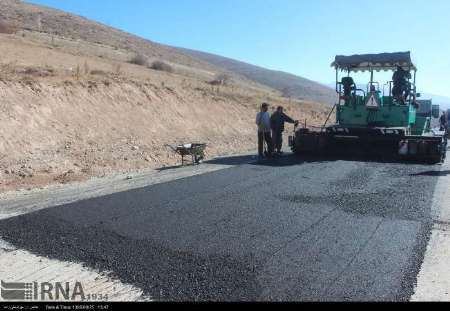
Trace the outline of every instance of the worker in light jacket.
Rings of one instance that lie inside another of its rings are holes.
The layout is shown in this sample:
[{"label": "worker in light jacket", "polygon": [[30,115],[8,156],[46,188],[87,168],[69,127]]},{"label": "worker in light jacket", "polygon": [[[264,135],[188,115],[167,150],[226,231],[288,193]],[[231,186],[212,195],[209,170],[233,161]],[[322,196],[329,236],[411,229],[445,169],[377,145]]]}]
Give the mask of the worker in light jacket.
[{"label": "worker in light jacket", "polygon": [[[269,106],[266,102],[261,105],[261,110],[257,113],[256,118],[256,122],[258,134],[258,154],[260,158],[264,158],[264,156],[271,157],[273,152],[273,146],[271,134],[270,117],[268,110]],[[264,142],[267,146],[267,152],[268,153],[264,154]]]},{"label": "worker in light jacket", "polygon": [[270,121],[271,124],[272,136],[274,144],[274,148],[278,154],[282,154],[283,133],[285,129],[285,122],[290,123],[298,125],[298,121],[295,121],[284,113],[282,106],[279,106],[276,111],[276,112],[272,114]]}]

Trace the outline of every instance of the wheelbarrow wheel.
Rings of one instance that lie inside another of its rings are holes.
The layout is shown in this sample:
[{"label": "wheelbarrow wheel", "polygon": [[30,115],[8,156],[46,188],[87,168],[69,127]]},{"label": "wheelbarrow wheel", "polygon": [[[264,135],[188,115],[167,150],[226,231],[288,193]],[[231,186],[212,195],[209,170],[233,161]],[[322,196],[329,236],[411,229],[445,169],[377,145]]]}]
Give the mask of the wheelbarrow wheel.
[{"label": "wheelbarrow wheel", "polygon": [[201,154],[199,155],[195,155],[195,164],[201,164],[203,162],[204,156],[205,155]]}]

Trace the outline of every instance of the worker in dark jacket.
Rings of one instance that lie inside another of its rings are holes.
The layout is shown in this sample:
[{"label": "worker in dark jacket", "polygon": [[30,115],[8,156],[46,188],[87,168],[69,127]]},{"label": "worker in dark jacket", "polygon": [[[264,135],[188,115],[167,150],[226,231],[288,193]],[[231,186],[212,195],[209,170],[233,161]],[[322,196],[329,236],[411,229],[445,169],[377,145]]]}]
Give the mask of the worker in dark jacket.
[{"label": "worker in dark jacket", "polygon": [[278,154],[281,154],[282,144],[282,138],[285,127],[285,122],[290,123],[298,125],[298,121],[295,121],[284,113],[283,111],[283,107],[279,106],[276,111],[272,115],[270,121],[272,132],[272,139],[274,144],[274,148]]},{"label": "worker in dark jacket", "polygon": [[448,127],[447,121],[447,117],[445,112],[443,112],[439,120],[440,124],[440,130],[443,131],[447,131]]},{"label": "worker in dark jacket", "polygon": [[411,80],[411,73],[408,71],[404,70],[401,66],[397,66],[397,70],[394,73],[392,78],[393,82],[393,86],[392,93],[395,98],[399,100],[400,98],[404,103],[407,100],[409,95],[410,95],[411,87],[409,80],[410,78]]}]

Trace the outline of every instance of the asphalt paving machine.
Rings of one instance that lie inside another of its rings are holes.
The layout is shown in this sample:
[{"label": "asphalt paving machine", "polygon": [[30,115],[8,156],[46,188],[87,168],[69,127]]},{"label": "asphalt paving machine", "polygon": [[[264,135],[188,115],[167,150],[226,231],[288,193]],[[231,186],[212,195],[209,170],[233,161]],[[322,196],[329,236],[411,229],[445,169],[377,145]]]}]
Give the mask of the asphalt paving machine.
[{"label": "asphalt paving machine", "polygon": [[[336,91],[338,95],[338,100],[329,115],[324,125],[319,128],[308,127],[296,128],[289,141],[292,151],[298,154],[332,155],[371,156],[385,158],[397,158],[403,160],[413,160],[429,163],[438,163],[444,160],[447,148],[447,139],[445,133],[432,127],[432,118],[439,118],[439,107],[434,105],[429,113],[419,113],[418,93],[416,86],[416,78],[417,68],[412,62],[410,52],[389,53],[343,56],[337,56],[332,64],[336,71]],[[354,82],[352,75],[358,72],[370,72],[370,80],[364,87]],[[381,84],[374,79],[374,74],[381,71],[394,72],[392,80]],[[326,125],[334,113],[337,121],[332,125]]]}]

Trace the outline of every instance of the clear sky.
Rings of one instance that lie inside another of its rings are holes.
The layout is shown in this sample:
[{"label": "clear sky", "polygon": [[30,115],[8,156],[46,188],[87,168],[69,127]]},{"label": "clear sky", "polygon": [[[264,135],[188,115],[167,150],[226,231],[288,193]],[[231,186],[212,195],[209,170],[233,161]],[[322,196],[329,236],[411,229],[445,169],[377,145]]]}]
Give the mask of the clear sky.
[{"label": "clear sky", "polygon": [[450,0],[380,0],[374,1],[350,0],[142,0],[28,0],[31,2],[65,10],[141,36],[156,42],[214,53],[269,68],[289,72],[327,84],[334,81],[334,71],[329,67],[336,54],[375,53],[380,52],[411,51],[419,69],[418,76],[419,90],[450,97]]}]

